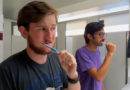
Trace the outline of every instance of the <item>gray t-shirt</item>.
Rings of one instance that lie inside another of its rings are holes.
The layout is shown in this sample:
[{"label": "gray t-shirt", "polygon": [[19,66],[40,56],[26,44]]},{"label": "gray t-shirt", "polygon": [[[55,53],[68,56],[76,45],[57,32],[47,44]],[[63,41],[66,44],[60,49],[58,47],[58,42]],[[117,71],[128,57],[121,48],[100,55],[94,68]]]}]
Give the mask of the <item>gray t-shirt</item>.
[{"label": "gray t-shirt", "polygon": [[48,88],[55,88],[55,90],[61,90],[68,87],[68,81],[66,73],[61,66],[59,62],[59,60],[57,54],[53,53],[49,54],[47,58],[47,60],[45,64],[38,64],[34,62],[34,61],[30,59],[26,52],[26,50],[23,50],[23,51],[14,55],[10,57],[0,64],[0,90],[46,90]]}]

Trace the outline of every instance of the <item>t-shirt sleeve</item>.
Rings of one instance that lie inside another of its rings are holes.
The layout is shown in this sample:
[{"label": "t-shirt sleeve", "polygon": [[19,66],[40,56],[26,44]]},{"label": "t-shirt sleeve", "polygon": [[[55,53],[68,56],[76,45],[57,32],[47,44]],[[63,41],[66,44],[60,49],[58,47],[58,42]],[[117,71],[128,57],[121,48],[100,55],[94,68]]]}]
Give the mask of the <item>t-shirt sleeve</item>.
[{"label": "t-shirt sleeve", "polygon": [[87,53],[84,52],[80,50],[77,50],[76,53],[76,60],[79,68],[81,72],[87,71],[88,70],[94,67],[96,67],[96,66],[90,58]]}]

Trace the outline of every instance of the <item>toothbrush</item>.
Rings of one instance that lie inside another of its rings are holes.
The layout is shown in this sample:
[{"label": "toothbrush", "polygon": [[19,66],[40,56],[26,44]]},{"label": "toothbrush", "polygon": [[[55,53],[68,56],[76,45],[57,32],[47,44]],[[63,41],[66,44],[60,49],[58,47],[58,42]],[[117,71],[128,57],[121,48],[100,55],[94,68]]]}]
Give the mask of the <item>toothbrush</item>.
[{"label": "toothbrush", "polygon": [[[44,43],[42,43],[43,45],[49,48],[53,51],[57,53],[60,53],[60,51]],[[69,67],[71,64],[72,63],[69,63]]]},{"label": "toothbrush", "polygon": [[42,43],[43,45],[49,48],[53,51],[57,53],[60,53],[60,51],[44,43]]}]

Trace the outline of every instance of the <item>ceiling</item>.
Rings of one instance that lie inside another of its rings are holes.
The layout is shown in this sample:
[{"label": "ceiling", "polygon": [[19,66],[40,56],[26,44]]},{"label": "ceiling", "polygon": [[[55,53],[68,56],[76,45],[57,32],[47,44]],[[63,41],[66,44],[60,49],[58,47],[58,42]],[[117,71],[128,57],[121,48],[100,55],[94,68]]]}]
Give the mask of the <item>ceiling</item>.
[{"label": "ceiling", "polygon": [[3,0],[3,12],[4,18],[10,19],[12,20],[16,20],[17,18],[18,11],[26,4],[29,2],[34,1],[44,1],[48,3],[52,6],[56,8],[58,10],[59,14],[65,14],[65,13],[77,11],[86,9],[94,7],[100,7],[105,5],[109,3],[109,4],[111,3],[125,1],[130,1],[128,0],[100,0],[100,3],[99,0]]},{"label": "ceiling", "polygon": [[[17,16],[17,14],[20,8],[21,8],[27,3],[31,1],[35,1],[33,0],[3,0],[3,10],[4,18],[7,18],[15,20]],[[70,5],[85,1],[87,0],[36,0],[39,1],[44,1],[48,3],[57,9],[64,8],[62,7],[70,6]]]}]

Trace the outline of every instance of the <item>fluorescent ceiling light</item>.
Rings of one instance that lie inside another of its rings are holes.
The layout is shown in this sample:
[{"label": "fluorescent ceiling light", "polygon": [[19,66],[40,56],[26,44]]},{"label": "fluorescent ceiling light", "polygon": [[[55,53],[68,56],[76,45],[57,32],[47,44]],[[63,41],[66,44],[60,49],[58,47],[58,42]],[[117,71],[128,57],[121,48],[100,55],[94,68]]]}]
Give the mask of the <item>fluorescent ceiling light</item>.
[{"label": "fluorescent ceiling light", "polygon": [[[69,13],[65,14],[59,15],[58,20],[58,22],[62,22],[72,20],[84,18],[89,17],[100,15],[108,14],[116,12],[124,11],[129,10],[129,5],[123,5],[125,6],[115,7],[107,9],[100,10],[99,8],[93,8],[88,10],[84,10],[83,13],[81,10],[81,13],[77,13],[76,15],[76,12]],[[87,12],[84,12],[85,11]]]}]

